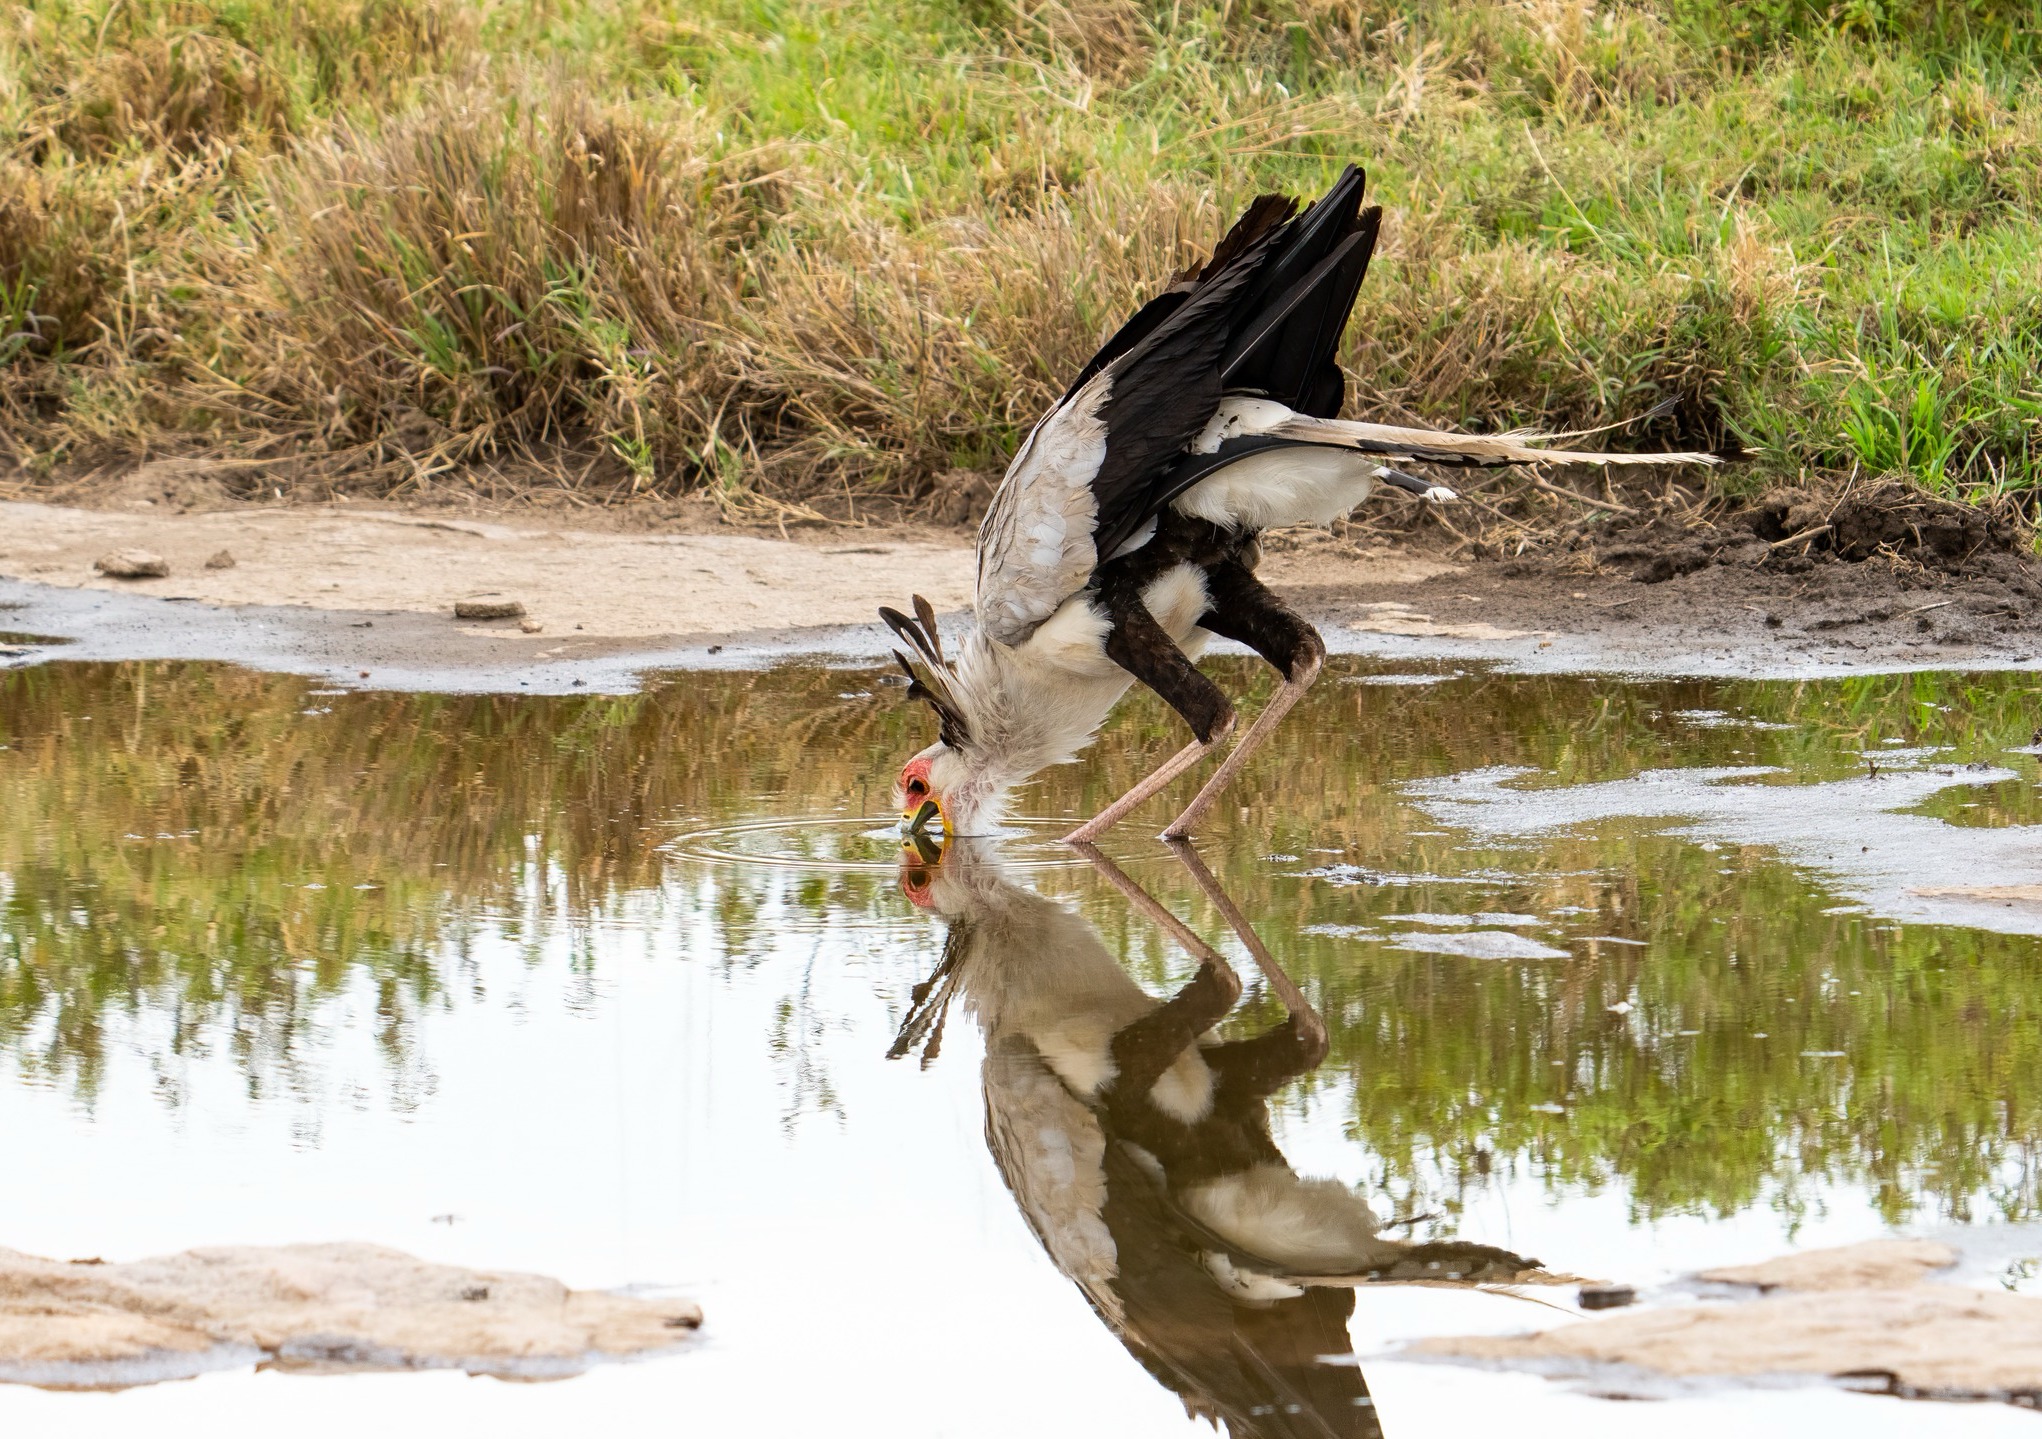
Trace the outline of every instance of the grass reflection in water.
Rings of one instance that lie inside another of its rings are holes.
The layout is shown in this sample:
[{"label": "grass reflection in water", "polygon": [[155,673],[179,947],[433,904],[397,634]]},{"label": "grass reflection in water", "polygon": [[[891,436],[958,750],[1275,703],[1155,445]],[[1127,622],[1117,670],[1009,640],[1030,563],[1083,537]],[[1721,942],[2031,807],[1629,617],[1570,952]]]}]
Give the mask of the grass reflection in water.
[{"label": "grass reflection in water", "polygon": [[[1535,1175],[1557,1192],[1620,1186],[1639,1215],[1800,1207],[1829,1182],[1861,1187],[1887,1218],[2042,1214],[2042,946],[2033,936],[1891,922],[1841,906],[1822,880],[1755,846],[1713,846],[1669,834],[1664,820],[1617,821],[1519,841],[1470,839],[1419,806],[1407,783],[1503,763],[1530,768],[1520,785],[1557,788],[1678,766],[1773,766],[1753,783],[1796,786],[1865,774],[1865,756],[1936,745],[1945,762],[1992,761],[2017,777],[1967,789],[1960,773],[1917,812],[1981,828],[2042,822],[2028,742],[2041,710],[2032,676],[1892,676],[1817,683],[1626,681],[1469,673],[1426,686],[1359,684],[1352,664],[1324,682],[1237,792],[1255,805],[1216,816],[1202,851],[1334,1028],[1330,1061],[1283,1102],[1345,1104],[1348,1131],[1399,1211],[1454,1213],[1460,1196],[1499,1168]],[[918,719],[872,674],[806,668],[677,677],[630,697],[517,698],[324,693],[306,681],[202,664],[45,665],[0,673],[0,1041],[17,1071],[94,1101],[115,1030],[163,1053],[227,1049],[255,1095],[288,1086],[342,989],[370,983],[394,1092],[406,1090],[416,1029],[487,978],[463,964],[476,925],[531,942],[564,929],[591,975],[602,970],[605,926],[630,904],[713,915],[724,963],[741,963],[777,942],[755,922],[769,882],[740,866],[705,867],[662,848],[684,828],[764,816],[889,815],[888,782],[901,757],[923,742]],[[1143,698],[1085,764],[1048,777],[1024,808],[1070,815],[1102,803],[1180,738],[1171,718]],[[773,878],[811,912],[857,917],[895,943],[930,943],[882,871]],[[1145,983],[1184,978],[1187,964],[1082,869],[1041,874],[1043,889],[1072,896]],[[1569,959],[1499,959],[1398,948],[1400,936],[1501,932]],[[813,1093],[830,1096],[823,1054],[805,1056]],[[814,838],[811,848],[858,843],[849,826]],[[1165,895],[1211,933],[1200,899]],[[1131,825],[1114,851],[1143,856],[1143,831]]]}]

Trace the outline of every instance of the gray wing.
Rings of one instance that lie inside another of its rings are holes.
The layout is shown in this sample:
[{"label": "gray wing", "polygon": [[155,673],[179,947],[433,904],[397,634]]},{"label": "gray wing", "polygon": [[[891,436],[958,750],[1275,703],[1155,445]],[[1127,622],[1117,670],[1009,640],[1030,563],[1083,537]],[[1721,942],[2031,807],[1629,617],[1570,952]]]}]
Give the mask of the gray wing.
[{"label": "gray wing", "polygon": [[1114,1283],[1119,1273],[1119,1255],[1105,1218],[1107,1137],[1092,1111],[1075,1097],[1027,1040],[1012,1035],[989,1045],[982,1069],[986,1110],[986,1136],[991,1153],[1025,1220],[1057,1268],[1076,1283],[1111,1325],[1122,1327],[1126,1319]]},{"label": "gray wing", "polygon": [[980,527],[974,609],[980,627],[990,638],[1007,645],[1021,644],[1068,598],[1085,588],[1098,561],[1094,540],[1099,505],[1092,485],[1107,457],[1107,426],[1102,412],[1111,394],[1112,373],[1100,372],[1075,391],[1036,427],[1015,457]]}]

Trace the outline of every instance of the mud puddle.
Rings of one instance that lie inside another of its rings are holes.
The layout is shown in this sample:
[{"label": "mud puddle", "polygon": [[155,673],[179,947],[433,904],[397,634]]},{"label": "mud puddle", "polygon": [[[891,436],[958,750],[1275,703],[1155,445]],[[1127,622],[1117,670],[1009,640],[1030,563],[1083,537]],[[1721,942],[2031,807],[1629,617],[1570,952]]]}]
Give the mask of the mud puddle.
[{"label": "mud puddle", "polygon": [[[1667,1292],[1700,1271],[1887,1236],[1931,1233],[1971,1261],[1946,1281],[2033,1296],[2042,1268],[2017,1226],[2042,1217],[2042,915],[2035,676],[1943,673],[1802,682],[1626,680],[1338,663],[1201,842],[1202,876],[1131,828],[1097,865],[1053,842],[1059,822],[1098,806],[1177,741],[1159,708],[1135,702],[1093,756],[1030,791],[1016,833],[990,853],[899,854],[886,787],[920,727],[876,671],[795,667],[655,679],[632,695],[482,696],[372,693],[208,663],[41,663],[0,672],[0,1129],[9,1140],[2,1246],[36,1255],[129,1261],[207,1246],[365,1242],[441,1264],[546,1274],[575,1289],[686,1295],[705,1319],[687,1351],[539,1387],[427,1374],[316,1379],[250,1370],[86,1395],[0,1385],[0,1424],[34,1433],[359,1432],[364,1425],[629,1433],[667,1422],[710,1433],[1198,1434],[1186,1408],[1246,1434],[1574,1433],[1634,1412],[1535,1375],[1419,1362],[1415,1340],[1536,1331],[1575,1314],[1579,1278]],[[2025,1433],[2034,1418],[2005,1405],[1927,1406],[1815,1385],[1686,1387],[1651,1411],[1665,1432]],[[1207,1046],[1116,1050],[1223,1098],[1180,1133],[1086,1061],[1121,1034],[1157,1035],[1161,999]],[[1135,893],[1188,924],[1246,983],[1240,1002]],[[1327,1026],[1314,1055],[1255,945]]]}]

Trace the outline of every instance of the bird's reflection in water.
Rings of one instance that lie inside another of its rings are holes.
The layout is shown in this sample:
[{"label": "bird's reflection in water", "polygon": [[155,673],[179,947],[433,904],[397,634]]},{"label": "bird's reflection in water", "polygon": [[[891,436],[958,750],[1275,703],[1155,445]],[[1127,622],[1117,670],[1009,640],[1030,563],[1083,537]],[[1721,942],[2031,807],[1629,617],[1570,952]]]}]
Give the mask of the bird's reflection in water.
[{"label": "bird's reflection in water", "polygon": [[902,856],[903,892],[949,924],[939,969],[920,986],[891,1053],[935,1058],[953,999],[983,1028],[986,1137],[1000,1171],[1040,1243],[1129,1351],[1195,1415],[1224,1423],[1235,1439],[1356,1438],[1383,1433],[1347,1334],[1357,1286],[1377,1281],[1510,1282],[1535,1270],[1536,1262],[1486,1245],[1400,1242],[1383,1237],[1366,1202],[1337,1179],[1299,1176],[1271,1138],[1268,1098],[1326,1058],[1325,1025],[1188,845],[1177,856],[1220,910],[1288,1011],[1285,1021],[1254,1037],[1220,1042],[1212,1034],[1241,996],[1241,978],[1220,954],[1095,850],[1086,857],[1138,908],[1202,963],[1177,994],[1158,1000],[1135,984],[1083,917],[1013,879],[990,842],[964,840],[940,849],[924,840]]}]

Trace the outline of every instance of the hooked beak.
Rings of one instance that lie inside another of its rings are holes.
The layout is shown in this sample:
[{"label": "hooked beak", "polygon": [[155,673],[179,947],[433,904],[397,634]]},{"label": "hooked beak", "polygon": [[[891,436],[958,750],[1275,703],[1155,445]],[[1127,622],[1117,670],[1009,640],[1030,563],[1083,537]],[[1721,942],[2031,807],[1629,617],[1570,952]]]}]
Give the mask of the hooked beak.
[{"label": "hooked beak", "polygon": [[904,837],[915,837],[931,831],[940,839],[947,831],[946,819],[940,806],[934,798],[924,800],[917,809],[903,811],[900,822],[899,831]]},{"label": "hooked beak", "polygon": [[903,838],[900,855],[900,883],[903,894],[919,908],[930,909],[935,905],[932,892],[936,869],[943,857],[943,848],[940,839],[918,832]]}]

